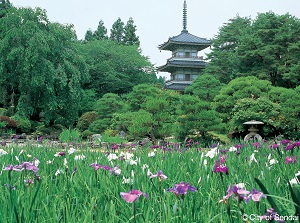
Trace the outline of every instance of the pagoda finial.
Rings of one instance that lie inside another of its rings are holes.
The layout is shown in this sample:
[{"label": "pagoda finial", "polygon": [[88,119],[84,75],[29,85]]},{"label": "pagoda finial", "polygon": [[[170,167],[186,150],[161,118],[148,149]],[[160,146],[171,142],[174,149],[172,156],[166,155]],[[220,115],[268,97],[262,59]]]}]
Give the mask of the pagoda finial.
[{"label": "pagoda finial", "polygon": [[185,31],[186,33],[187,29],[187,5],[186,0],[184,0],[183,9],[183,31]]}]

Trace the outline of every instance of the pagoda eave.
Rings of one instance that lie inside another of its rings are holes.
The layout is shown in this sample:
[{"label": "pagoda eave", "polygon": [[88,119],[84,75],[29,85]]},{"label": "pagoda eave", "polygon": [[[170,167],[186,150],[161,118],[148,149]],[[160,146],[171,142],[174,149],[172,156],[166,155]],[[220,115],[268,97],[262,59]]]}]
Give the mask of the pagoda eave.
[{"label": "pagoda eave", "polygon": [[159,51],[160,50],[163,50],[172,51],[180,46],[180,45],[186,47],[186,46],[190,46],[197,49],[199,51],[200,51],[208,47],[210,47],[211,44],[210,43],[208,44],[199,44],[183,42],[179,42],[171,41],[169,39],[169,41],[163,44],[158,46]]}]

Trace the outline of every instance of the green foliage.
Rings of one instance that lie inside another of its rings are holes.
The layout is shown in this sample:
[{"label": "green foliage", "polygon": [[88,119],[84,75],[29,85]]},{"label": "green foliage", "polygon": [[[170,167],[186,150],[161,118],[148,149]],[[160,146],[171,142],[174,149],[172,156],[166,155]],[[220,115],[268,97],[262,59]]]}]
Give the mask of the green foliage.
[{"label": "green foliage", "polygon": [[81,135],[79,130],[75,129],[65,129],[60,133],[59,138],[59,140],[64,143],[79,142],[81,141]]},{"label": "green foliage", "polygon": [[98,134],[104,132],[109,126],[110,128],[111,123],[111,119],[109,118],[100,118],[102,119],[98,119],[91,123],[88,129],[90,131],[94,133],[94,134]]},{"label": "green foliage", "polygon": [[79,119],[77,124],[77,128],[81,131],[84,131],[88,129],[92,122],[93,122],[97,119],[98,115],[95,111],[90,111],[92,112],[87,112],[82,115]]},{"label": "green foliage", "polygon": [[238,16],[221,27],[217,36],[213,41],[213,45],[212,52],[207,56],[210,61],[205,71],[206,73],[214,75],[223,83],[228,83],[236,77],[247,76],[255,76],[261,79],[268,80],[275,86],[279,86],[291,88],[296,87],[299,82],[300,65],[299,64],[300,55],[298,51],[300,42],[300,20],[288,14],[278,15],[272,12],[260,13],[252,22],[250,18],[242,18]]},{"label": "green foliage", "polygon": [[110,144],[114,144],[112,143],[119,144],[126,143],[126,140],[125,140],[118,136],[114,136],[103,134],[101,140],[102,142],[106,142]]},{"label": "green foliage", "polygon": [[133,111],[137,111],[141,108],[141,104],[142,104],[146,101],[148,97],[153,98],[158,97],[160,90],[158,87],[152,85],[146,84],[140,84],[135,86],[134,86],[132,91],[126,97],[128,102],[130,106]]},{"label": "green foliage", "polygon": [[179,117],[177,121],[178,125],[176,133],[178,139],[183,140],[190,135],[199,135],[203,140],[207,137],[209,141],[213,138],[208,136],[208,131],[216,131],[222,129],[221,120],[218,113],[214,110],[211,109],[211,103],[203,101],[197,97],[189,95],[183,95],[180,99],[180,106],[177,111]]},{"label": "green foliage", "polygon": [[9,0],[1,0],[0,5],[0,19],[4,17],[8,12],[9,10],[13,8],[13,7]]},{"label": "green foliage", "polygon": [[239,16],[229,20],[229,22],[219,29],[218,35],[212,41],[212,52],[208,54],[209,63],[207,63],[207,67],[204,69],[205,74],[209,74],[214,76],[222,82],[220,83],[228,83],[232,80],[239,76],[239,60],[238,55],[236,50],[240,43],[240,38],[248,28],[251,23],[251,18],[243,18]]},{"label": "green foliage", "polygon": [[126,24],[124,28],[124,44],[127,45],[133,45],[140,46],[140,43],[139,38],[136,34],[136,25],[135,27],[133,19],[134,18],[130,17]]},{"label": "green foliage", "polygon": [[0,108],[0,116],[5,116],[7,112],[7,109],[4,108]]},{"label": "green foliage", "polygon": [[185,93],[188,94],[192,94],[199,97],[202,100],[212,102],[215,96],[218,95],[219,92],[222,86],[220,81],[213,76],[208,74],[204,74],[197,77],[197,79],[193,81],[191,85],[185,89]]},{"label": "green foliage", "polygon": [[296,139],[300,138],[299,128],[300,130],[300,109],[299,111],[300,103],[300,86],[299,86],[294,90],[290,89],[282,94],[280,100],[280,104],[282,108],[282,113],[283,117],[284,117],[282,121],[281,126],[283,130],[283,134],[288,137]]},{"label": "green foliage", "polygon": [[104,27],[104,22],[101,20],[100,20],[96,31],[93,34],[94,39],[99,40],[103,39],[107,39],[108,38],[107,35],[107,30],[105,26]]},{"label": "green foliage", "polygon": [[115,93],[119,95],[129,93],[135,85],[144,83],[151,84],[157,83],[157,78],[153,66],[146,57],[142,56],[138,50],[137,46],[127,45],[126,46],[118,44],[108,40],[101,40],[97,41],[93,41],[82,44],[78,47],[79,50],[85,58],[89,66],[89,71],[91,78],[89,83],[85,84],[84,89],[93,89],[96,94],[96,98],[100,98],[106,93]]},{"label": "green foliage", "polygon": [[118,44],[123,43],[124,41],[124,24],[122,20],[120,19],[122,18],[118,18],[113,24],[111,29],[110,32],[110,39]]},{"label": "green foliage", "polygon": [[45,112],[46,124],[54,120],[57,115],[63,116],[65,125],[73,125],[78,116],[81,86],[88,78],[87,68],[83,58],[75,51],[76,35],[72,25],[63,25],[56,23],[50,23],[48,19],[45,11],[38,8],[33,9],[29,8],[19,8],[13,10],[0,20],[0,89],[3,94],[1,103],[4,108],[15,107],[18,115],[24,117],[38,120],[38,116],[41,111]]},{"label": "green foliage", "polygon": [[257,99],[251,98],[239,99],[232,110],[232,115],[231,126],[232,130],[243,130],[245,126],[242,124],[247,121],[254,120],[263,122],[264,132],[263,134],[271,133],[280,126],[280,115],[281,109],[280,105],[272,102],[268,98],[262,97]]},{"label": "green foliage", "polygon": [[84,130],[81,134],[82,138],[85,139],[89,139],[94,133],[88,130]]},{"label": "green foliage", "polygon": [[235,79],[230,82],[220,90],[219,94],[214,99],[215,103],[213,104],[216,111],[222,114],[223,118],[223,122],[227,123],[232,117],[231,112],[234,106],[239,99],[248,98],[257,98],[262,97],[267,95],[271,88],[271,82],[263,80],[259,80],[259,79],[253,76],[246,77],[240,77]]},{"label": "green foliage", "polygon": [[22,133],[30,133],[32,129],[31,123],[29,119],[27,118],[22,117],[17,115],[13,116],[11,118],[16,121],[17,127],[17,131],[21,132]]}]

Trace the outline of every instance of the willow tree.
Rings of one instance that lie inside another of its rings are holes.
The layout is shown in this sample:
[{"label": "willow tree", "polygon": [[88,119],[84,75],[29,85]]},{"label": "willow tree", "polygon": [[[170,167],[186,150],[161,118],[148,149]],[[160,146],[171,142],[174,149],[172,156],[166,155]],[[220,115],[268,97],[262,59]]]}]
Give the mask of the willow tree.
[{"label": "willow tree", "polygon": [[63,25],[49,22],[45,11],[39,8],[21,8],[12,10],[4,17],[0,21],[0,88],[2,95],[0,106],[7,108],[13,108],[18,115],[36,120],[40,112],[45,112],[46,122],[54,121],[59,118],[65,125],[72,125],[77,118],[79,106],[81,85],[87,78],[86,66],[84,60],[76,53],[74,45],[76,44],[77,40],[75,33],[71,25]]}]

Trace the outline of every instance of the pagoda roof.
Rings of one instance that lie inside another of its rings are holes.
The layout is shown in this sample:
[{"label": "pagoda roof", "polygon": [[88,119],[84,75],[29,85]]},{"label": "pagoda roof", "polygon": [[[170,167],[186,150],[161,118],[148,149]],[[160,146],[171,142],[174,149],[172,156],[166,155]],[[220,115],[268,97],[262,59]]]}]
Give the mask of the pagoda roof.
[{"label": "pagoda roof", "polygon": [[189,85],[190,87],[191,82],[185,82],[179,83],[181,82],[175,82],[171,81],[167,83],[166,84],[164,88],[166,89],[178,91],[184,91],[186,87],[187,88]]},{"label": "pagoda roof", "polygon": [[204,49],[210,46],[211,45],[211,41],[204,38],[201,38],[191,34],[186,30],[183,30],[179,35],[175,36],[169,38],[168,41],[158,46],[160,47],[157,47],[161,50],[172,50],[176,48],[176,46],[181,45],[197,47],[198,52],[199,51]]},{"label": "pagoda roof", "polygon": [[164,65],[156,68],[160,71],[165,72],[170,72],[176,68],[186,68],[201,69],[205,68],[206,64],[206,62],[201,60],[182,60],[176,59],[170,58],[172,59],[167,60],[167,63]]}]

